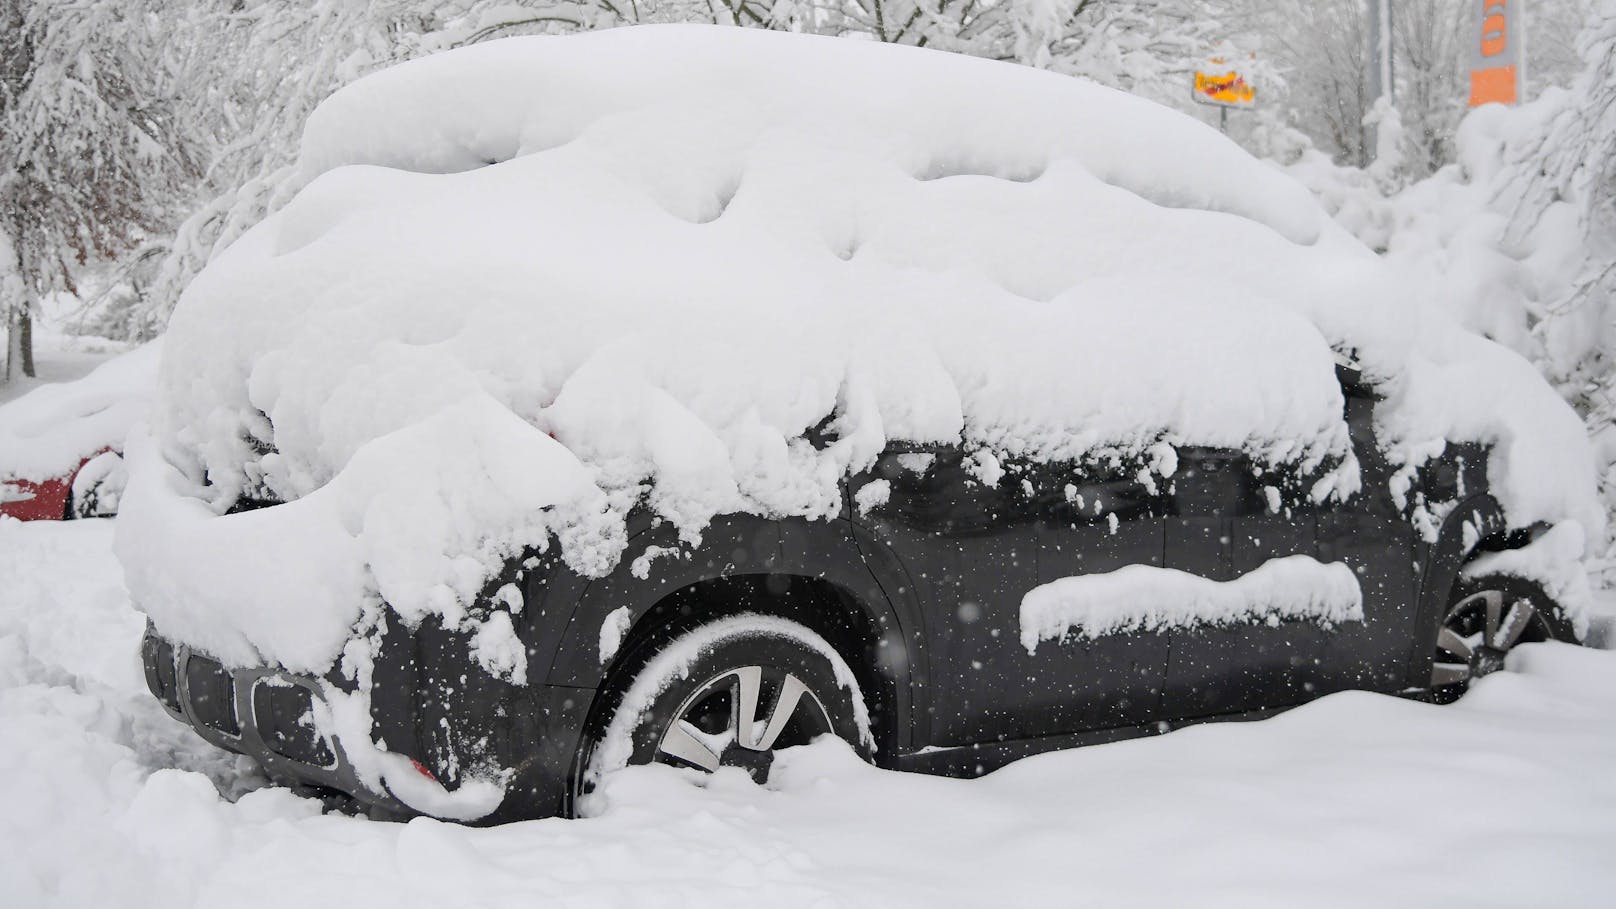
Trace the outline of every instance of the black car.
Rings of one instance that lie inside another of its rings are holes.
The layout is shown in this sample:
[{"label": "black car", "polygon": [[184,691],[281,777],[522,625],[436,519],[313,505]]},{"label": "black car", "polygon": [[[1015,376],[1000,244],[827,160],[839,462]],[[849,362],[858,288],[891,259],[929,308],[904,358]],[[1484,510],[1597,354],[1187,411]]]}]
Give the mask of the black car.
[{"label": "black car", "polygon": [[[674,529],[644,513],[630,524],[630,557],[601,579],[583,578],[552,553],[515,558],[483,594],[489,600],[515,583],[523,596],[514,630],[526,652],[526,685],[496,677],[472,659],[469,633],[430,619],[414,629],[387,622],[368,681],[374,741],[450,791],[479,774],[503,784],[503,799],[483,823],[573,813],[600,773],[622,764],[658,761],[706,770],[732,764],[764,779],[774,751],[828,733],[841,736],[881,768],[975,776],[1032,753],[1157,733],[1207,720],[1256,718],[1345,688],[1450,700],[1521,642],[1574,637],[1563,611],[1540,588],[1519,579],[1460,571],[1477,556],[1530,543],[1532,531],[1510,531],[1486,487],[1487,451],[1458,444],[1422,468],[1400,501],[1371,427],[1375,391],[1346,365],[1338,370],[1362,491],[1343,502],[1313,502],[1310,475],[1262,476],[1239,452],[1179,447],[1170,480],[1156,483],[1123,458],[1082,463],[997,463],[986,472],[976,454],[951,447],[890,447],[870,469],[844,482],[841,516],[824,521],[733,515],[714,520],[698,548],[681,547]],[[319,719],[327,693],[351,691],[358,682],[334,669],[321,679],[264,669],[227,670],[209,656],[172,643],[154,626],[143,643],[148,684],[169,711],[218,746],[252,756],[278,782],[357,803],[379,817],[419,813],[354,767],[339,735]],[[1027,642],[1019,611],[1028,592],[1051,581],[1146,565],[1228,582],[1293,555],[1350,567],[1361,591],[1361,620],[1323,621],[1277,613]],[[1421,530],[1413,510],[1446,516]]]}]

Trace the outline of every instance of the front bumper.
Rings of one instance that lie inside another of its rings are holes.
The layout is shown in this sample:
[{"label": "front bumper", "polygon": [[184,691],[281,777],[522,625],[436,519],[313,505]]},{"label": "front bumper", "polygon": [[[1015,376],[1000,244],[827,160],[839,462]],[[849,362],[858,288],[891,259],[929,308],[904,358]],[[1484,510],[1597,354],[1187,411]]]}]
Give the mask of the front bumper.
[{"label": "front bumper", "polygon": [[149,625],[141,646],[147,686],[171,716],[187,724],[212,745],[256,759],[274,782],[294,788],[326,790],[328,794],[340,793],[356,799],[373,814],[400,818],[418,814],[387,792],[378,792],[360,779],[337,739],[318,728],[314,718],[324,706],[321,680],[265,667],[229,669],[210,657],[161,637]]}]

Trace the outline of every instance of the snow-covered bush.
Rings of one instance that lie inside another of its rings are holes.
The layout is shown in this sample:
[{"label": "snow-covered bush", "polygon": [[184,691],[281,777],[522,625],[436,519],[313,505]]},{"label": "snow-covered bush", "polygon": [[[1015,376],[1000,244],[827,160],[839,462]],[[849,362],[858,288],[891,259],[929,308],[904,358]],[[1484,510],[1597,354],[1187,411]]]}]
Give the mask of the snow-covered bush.
[{"label": "snow-covered bush", "polygon": [[[1586,67],[1569,89],[1551,88],[1530,103],[1512,109],[1490,104],[1469,114],[1454,139],[1458,162],[1400,191],[1360,169],[1337,166],[1316,151],[1302,154],[1285,169],[1311,188],[1335,218],[1367,244],[1379,250],[1416,290],[1422,304],[1438,307],[1473,330],[1504,343],[1528,358],[1580,413],[1595,444],[1606,510],[1616,513],[1616,308],[1616,2],[1603,0],[1578,42]],[[1616,538],[1607,539],[1595,567],[1616,578]]]}]

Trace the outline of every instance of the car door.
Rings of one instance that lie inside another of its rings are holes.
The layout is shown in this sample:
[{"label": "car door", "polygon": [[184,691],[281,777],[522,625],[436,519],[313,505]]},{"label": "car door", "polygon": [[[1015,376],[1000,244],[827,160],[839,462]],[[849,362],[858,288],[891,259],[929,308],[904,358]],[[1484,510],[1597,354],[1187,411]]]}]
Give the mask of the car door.
[{"label": "car door", "polygon": [[[1045,479],[1033,487],[1043,493],[1039,498],[1039,579],[1045,590],[1054,591],[1067,579],[1095,578],[1132,566],[1160,567],[1163,563],[1166,522],[1163,502],[1155,489],[1129,470],[1052,464],[1038,471]],[[1084,629],[1076,625],[1064,629],[1064,636],[1040,642],[1029,660],[1034,674],[1045,682],[1047,697],[1043,707],[1046,726],[1052,731],[1068,732],[1137,725],[1163,717],[1163,694],[1170,642],[1168,635],[1155,630]],[[1129,606],[1142,616],[1157,612],[1162,605],[1143,594],[1131,597]]]},{"label": "car door", "polygon": [[931,743],[956,746],[1139,724],[1158,717],[1167,650],[1166,636],[1151,633],[1086,636],[1077,628],[1040,639],[1023,635],[1023,602],[1037,586],[1077,574],[1104,573],[1130,564],[1161,564],[1163,522],[1142,504],[1132,480],[1093,479],[1066,469],[1011,465],[984,472],[957,452],[896,452],[883,456],[873,474],[887,483],[886,500],[858,518],[874,535],[897,554],[930,603],[926,615],[932,683]]},{"label": "car door", "polygon": [[931,683],[929,714],[930,744],[963,745],[1040,733],[1023,721],[1026,668],[1016,658],[1016,611],[1023,596],[1037,583],[1036,524],[1018,487],[999,474],[1001,467],[990,457],[966,455],[956,448],[888,450],[869,473],[853,480],[854,520],[901,561],[922,603]]},{"label": "car door", "polygon": [[[1263,490],[1246,458],[1235,451],[1183,447],[1169,497],[1172,513],[1167,522],[1165,566],[1214,581],[1229,582],[1248,574],[1277,558],[1316,555],[1316,515],[1296,501],[1280,504],[1277,489]],[[1193,620],[1172,630],[1164,709],[1171,718],[1187,718],[1245,711],[1304,702],[1319,690],[1328,640],[1337,631],[1305,617],[1217,623]]]},{"label": "car door", "polygon": [[1346,419],[1360,473],[1360,490],[1346,502],[1328,504],[1317,511],[1317,557],[1324,562],[1343,562],[1358,576],[1363,597],[1364,622],[1342,625],[1330,636],[1321,659],[1317,694],[1353,688],[1395,693],[1404,687],[1412,642],[1417,639],[1419,556],[1416,532],[1390,496],[1392,469],[1376,444],[1373,431],[1374,390],[1351,369],[1337,369],[1342,382]]}]

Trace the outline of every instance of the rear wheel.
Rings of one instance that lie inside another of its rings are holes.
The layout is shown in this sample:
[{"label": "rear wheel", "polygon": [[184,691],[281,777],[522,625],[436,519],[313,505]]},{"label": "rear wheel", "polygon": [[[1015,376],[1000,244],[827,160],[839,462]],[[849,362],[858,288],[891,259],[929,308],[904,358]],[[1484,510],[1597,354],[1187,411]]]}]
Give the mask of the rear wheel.
[{"label": "rear wheel", "polygon": [[1508,652],[1521,644],[1553,640],[1576,641],[1558,606],[1536,584],[1506,576],[1488,576],[1463,581],[1456,589],[1438,630],[1429,688],[1438,703],[1457,701],[1473,680],[1503,669]]},{"label": "rear wheel", "polygon": [[675,637],[625,680],[621,699],[604,731],[592,742],[581,784],[585,792],[604,774],[630,764],[660,763],[708,772],[735,766],[764,783],[778,751],[830,734],[845,740],[867,759],[872,749],[867,710],[853,672],[828,642],[801,624],[770,616],[742,615],[718,620]]}]

